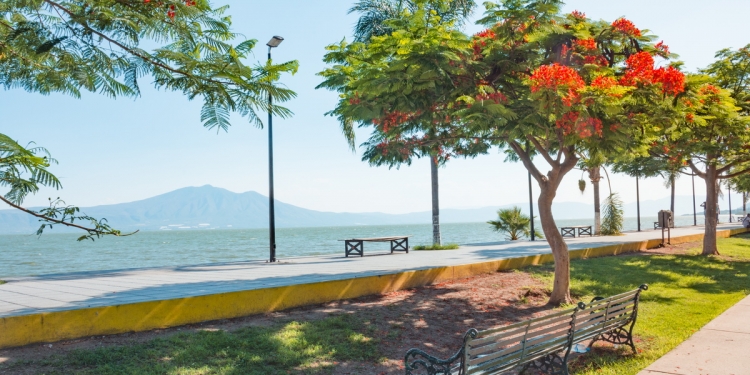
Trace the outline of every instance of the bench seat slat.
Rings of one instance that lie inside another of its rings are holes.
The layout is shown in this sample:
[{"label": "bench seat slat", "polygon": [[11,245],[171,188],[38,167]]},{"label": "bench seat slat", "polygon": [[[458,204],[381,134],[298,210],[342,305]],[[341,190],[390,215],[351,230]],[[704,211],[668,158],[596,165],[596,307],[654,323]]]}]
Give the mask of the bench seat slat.
[{"label": "bench seat slat", "polygon": [[502,348],[510,344],[520,343],[526,338],[527,342],[536,337],[547,335],[551,332],[567,332],[571,326],[571,319],[570,317],[565,321],[557,322],[557,324],[538,327],[538,328],[531,330],[525,335],[521,332],[515,335],[494,336],[499,341],[487,342],[483,342],[482,345],[478,345],[472,340],[467,343],[467,347],[471,353],[481,354],[489,350],[495,350],[498,348]]},{"label": "bench seat slat", "polygon": [[493,332],[494,334],[490,336],[486,335],[480,338],[473,339],[468,343],[472,346],[478,346],[490,342],[494,342],[499,339],[516,335],[523,334],[529,326],[529,333],[540,327],[566,321],[569,323],[571,319],[572,312],[571,310],[569,315],[554,316],[546,320],[539,320],[521,326],[513,327],[509,326],[511,329]]},{"label": "bench seat slat", "polygon": [[557,339],[545,342],[541,345],[527,347],[526,353],[523,353],[520,346],[513,349],[516,349],[504,355],[494,354],[490,356],[486,356],[473,359],[469,361],[470,368],[475,371],[480,370],[485,370],[506,363],[512,367],[516,365],[522,360],[525,362],[532,357],[539,357],[562,350],[566,347],[568,341],[567,337],[558,337]]},{"label": "bench seat slat", "polygon": [[[526,352],[528,353],[549,347],[556,346],[560,346],[564,347],[568,340],[567,332],[565,335],[538,337],[527,341],[526,346]],[[484,355],[479,353],[470,352],[470,357],[475,359],[469,360],[469,364],[472,365],[496,358],[507,356],[515,352],[519,353],[523,352],[523,346],[522,342],[517,344],[495,352],[491,354]]]},{"label": "bench seat slat", "polygon": [[562,316],[570,316],[575,309],[570,309],[546,315],[542,317],[536,318],[529,320],[504,326],[497,327],[481,331],[479,331],[477,335],[477,339],[490,335],[496,332],[507,330],[519,327],[524,327],[531,324],[548,319],[555,317]]}]

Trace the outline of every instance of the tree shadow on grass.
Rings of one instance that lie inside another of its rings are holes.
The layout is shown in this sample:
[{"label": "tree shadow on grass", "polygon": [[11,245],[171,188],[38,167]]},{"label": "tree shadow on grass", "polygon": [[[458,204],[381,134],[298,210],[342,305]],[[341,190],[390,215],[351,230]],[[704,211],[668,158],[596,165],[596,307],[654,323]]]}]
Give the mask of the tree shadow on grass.
[{"label": "tree shadow on grass", "polygon": [[142,343],[89,350],[75,350],[64,356],[53,357],[40,363],[18,363],[13,367],[35,365],[40,372],[67,374],[71,373],[80,374],[189,374],[218,373],[230,375],[263,374],[288,374],[290,370],[295,372],[312,373],[324,372],[340,360],[373,361],[378,357],[377,343],[361,320],[349,313],[314,321],[302,322],[293,321],[268,327],[245,327],[232,332],[220,330],[182,333],[165,338],[158,338]]}]

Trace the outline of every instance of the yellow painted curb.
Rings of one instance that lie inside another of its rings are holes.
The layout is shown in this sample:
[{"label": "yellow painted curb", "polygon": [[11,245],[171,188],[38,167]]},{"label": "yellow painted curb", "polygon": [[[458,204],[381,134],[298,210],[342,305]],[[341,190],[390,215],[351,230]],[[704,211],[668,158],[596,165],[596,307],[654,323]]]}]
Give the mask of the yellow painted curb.
[{"label": "yellow painted curb", "polygon": [[[553,262],[552,254],[542,254],[516,258],[499,260],[383,275],[234,292],[192,297],[34,314],[0,318],[0,349],[44,342],[51,342],[97,335],[104,335],[164,328],[213,320],[232,318],[287,309],[302,306],[383,293],[509,269],[516,269],[531,265]],[[569,252],[572,259],[606,256],[638,251],[657,246],[661,240],[649,240],[575,250]],[[672,244],[701,240],[704,235],[699,234],[672,238]],[[744,228],[716,232],[720,238],[746,232]]]}]

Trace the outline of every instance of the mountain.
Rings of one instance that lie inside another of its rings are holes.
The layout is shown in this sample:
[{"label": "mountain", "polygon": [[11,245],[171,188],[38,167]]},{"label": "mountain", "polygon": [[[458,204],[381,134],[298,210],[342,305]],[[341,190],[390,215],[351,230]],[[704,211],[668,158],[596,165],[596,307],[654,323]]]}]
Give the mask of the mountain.
[{"label": "mountain", "polygon": [[[97,218],[106,218],[113,227],[126,231],[135,229],[148,230],[202,228],[262,228],[268,226],[268,198],[256,192],[235,193],[224,189],[207,185],[200,187],[188,187],[139,201],[110,205],[82,208],[82,212]],[[409,224],[431,222],[431,211],[402,214],[368,213],[339,213],[315,211],[276,201],[276,227],[296,227]],[[481,222],[496,218],[497,209],[518,205],[528,212],[528,202],[496,207],[488,207],[469,209],[441,209],[441,222]],[[36,218],[15,210],[0,210],[0,234],[23,233],[32,233],[40,226]],[[589,218],[593,216],[593,205],[575,202],[559,202],[552,207],[556,219]],[[669,209],[669,198],[641,202],[641,216],[655,216],[659,209]],[[677,215],[692,213],[692,197],[677,197]],[[635,216],[635,203],[625,204],[625,216]],[[55,231],[66,231],[61,226],[56,226]]]}]

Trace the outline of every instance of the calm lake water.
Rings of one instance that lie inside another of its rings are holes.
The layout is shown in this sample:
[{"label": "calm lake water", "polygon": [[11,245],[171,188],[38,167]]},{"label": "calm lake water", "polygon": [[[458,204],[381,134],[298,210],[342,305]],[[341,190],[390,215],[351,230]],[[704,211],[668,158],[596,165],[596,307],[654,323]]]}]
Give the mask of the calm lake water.
[{"label": "calm lake water", "polygon": [[[129,237],[106,237],[93,242],[76,242],[77,234],[45,234],[40,237],[33,235],[0,235],[0,278],[56,273],[146,267],[169,266],[249,260],[268,259],[268,229],[231,229],[227,230],[180,230],[141,232]],[[343,253],[343,242],[337,241],[346,238],[397,235],[411,235],[410,246],[431,243],[431,225],[427,224],[402,225],[298,228],[277,228],[277,258],[318,255],[338,255]],[[464,244],[503,241],[503,235],[492,231],[487,223],[444,223],[441,228],[444,243]],[[592,225],[592,220],[582,219],[578,220],[558,220],[558,225]],[[389,243],[367,243],[366,251],[389,249]],[[676,226],[693,225],[693,216],[676,217]],[[653,229],[654,217],[641,217],[642,229]],[[636,230],[636,218],[627,218],[623,230]],[[698,223],[702,224],[702,217],[698,216]]]}]

